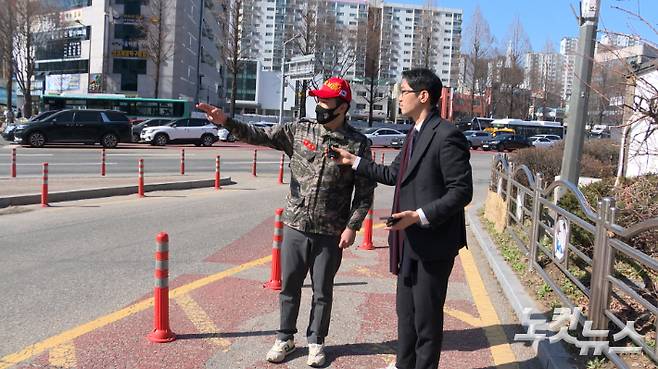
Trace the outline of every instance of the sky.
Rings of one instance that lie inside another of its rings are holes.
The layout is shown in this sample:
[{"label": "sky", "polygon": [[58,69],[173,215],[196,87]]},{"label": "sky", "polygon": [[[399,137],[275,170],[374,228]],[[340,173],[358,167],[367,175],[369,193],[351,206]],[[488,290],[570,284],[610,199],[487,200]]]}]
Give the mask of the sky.
[{"label": "sky", "polygon": [[[464,15],[463,32],[467,29],[475,7],[479,5],[483,16],[489,23],[492,33],[498,43],[503,42],[514,19],[517,15],[529,37],[533,51],[541,51],[549,38],[558,52],[560,40],[564,37],[578,37],[578,25],[570,5],[578,11],[579,7],[579,0],[434,0],[435,5],[440,7],[457,8],[463,9]],[[658,35],[641,21],[611,7],[616,6],[638,13],[638,8],[640,14],[658,29],[658,0],[601,0],[601,10],[599,22],[599,33],[603,28],[614,32],[638,34],[644,38],[658,45]],[[428,0],[388,0],[384,2],[422,5],[426,4]]]}]

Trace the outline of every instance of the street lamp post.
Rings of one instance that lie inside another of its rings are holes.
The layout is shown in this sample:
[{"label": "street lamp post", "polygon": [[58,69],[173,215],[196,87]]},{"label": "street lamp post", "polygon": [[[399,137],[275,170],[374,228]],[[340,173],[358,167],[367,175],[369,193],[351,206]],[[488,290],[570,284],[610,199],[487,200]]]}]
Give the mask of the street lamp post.
[{"label": "street lamp post", "polygon": [[87,89],[87,93],[90,93],[89,88],[91,81],[91,51],[92,47],[91,32],[91,27],[89,27],[78,20],[74,21],[83,27],[85,27],[85,31],[87,34],[88,42],[89,40],[88,47],[88,72]]},{"label": "street lamp post", "polygon": [[285,93],[285,56],[286,44],[300,37],[302,34],[297,34],[289,39],[283,42],[282,52],[281,65],[281,95],[280,106],[279,119],[278,123],[281,124],[283,121],[283,116]]}]

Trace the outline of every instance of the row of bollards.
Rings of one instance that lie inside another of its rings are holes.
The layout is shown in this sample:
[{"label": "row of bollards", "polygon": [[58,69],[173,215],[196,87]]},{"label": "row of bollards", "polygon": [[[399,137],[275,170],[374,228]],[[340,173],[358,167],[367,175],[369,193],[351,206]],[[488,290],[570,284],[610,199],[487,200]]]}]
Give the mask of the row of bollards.
[{"label": "row of bollards", "polygon": [[[168,282],[169,240],[168,234],[164,232],[160,232],[156,237],[155,268],[154,277],[155,281],[154,290],[154,309],[153,330],[147,334],[147,339],[154,343],[165,343],[174,341],[177,337],[171,329],[169,322],[169,286]],[[271,272],[269,281],[264,283],[263,287],[277,291],[282,289],[280,253],[283,239],[283,227],[282,216],[284,209],[278,207],[275,211],[272,251]],[[365,230],[364,233],[364,240],[359,249],[372,250],[374,249],[372,242],[373,216],[373,212],[371,208],[364,223]]]},{"label": "row of bollards", "polygon": [[[10,173],[11,178],[17,178],[17,153],[14,147],[11,154]],[[100,176],[106,176],[107,173],[106,168],[106,150],[102,148],[101,153]],[[185,149],[181,149],[180,154],[180,175],[185,175]],[[283,173],[285,154],[282,154],[279,169],[278,183],[283,185]],[[257,149],[254,150],[252,167],[251,171],[253,176],[257,176]]]}]

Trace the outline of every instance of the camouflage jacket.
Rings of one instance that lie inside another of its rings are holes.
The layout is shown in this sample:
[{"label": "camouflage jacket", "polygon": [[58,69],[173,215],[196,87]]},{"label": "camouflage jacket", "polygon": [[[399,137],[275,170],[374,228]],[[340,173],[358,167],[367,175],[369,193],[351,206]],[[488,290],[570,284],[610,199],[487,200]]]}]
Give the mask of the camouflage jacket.
[{"label": "camouflage jacket", "polygon": [[329,235],[340,235],[346,226],[354,230],[359,229],[372,204],[376,183],[369,179],[355,175],[353,170],[348,166],[340,166],[327,156],[327,148],[332,145],[336,145],[359,156],[370,158],[370,147],[365,136],[346,123],[341,129],[331,132],[319,123],[306,119],[302,119],[296,122],[277,125],[269,128],[260,128],[229,119],[223,126],[239,139],[251,144],[266,146],[282,151],[291,159],[290,166],[291,170],[290,191],[287,197],[287,203],[283,216],[283,222],[292,228],[305,232]]}]

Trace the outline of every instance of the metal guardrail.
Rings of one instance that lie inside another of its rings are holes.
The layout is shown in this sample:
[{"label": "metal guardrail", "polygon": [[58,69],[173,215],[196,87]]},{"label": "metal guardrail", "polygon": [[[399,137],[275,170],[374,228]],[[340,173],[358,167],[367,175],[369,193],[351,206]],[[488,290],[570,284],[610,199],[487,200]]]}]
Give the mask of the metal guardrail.
[{"label": "metal guardrail", "polygon": [[[516,166],[504,155],[498,154],[493,159],[490,188],[504,200],[506,206],[505,217],[506,232],[510,235],[522,252],[528,257],[530,269],[540,275],[543,279],[556,293],[563,304],[572,309],[577,305],[561,287],[568,283],[578,289],[587,300],[586,315],[594,330],[607,330],[610,323],[622,331],[627,323],[612,306],[613,302],[624,302],[635,307],[628,320],[634,321],[642,314],[654,319],[653,333],[658,336],[658,308],[655,299],[646,298],[639,293],[641,286],[618,270],[617,265],[621,262],[634,265],[639,270],[658,275],[658,260],[629,245],[627,241],[641,233],[658,229],[658,216],[626,228],[615,223],[616,215],[615,199],[610,197],[603,198],[594,210],[577,186],[569,182],[558,180],[546,185],[540,173],[533,175],[526,166]],[[557,191],[574,194],[581,216],[561,207],[557,200]],[[649,358],[658,364],[658,347],[654,340],[653,347],[644,340],[631,339],[632,343],[641,349]],[[582,245],[573,242],[572,232],[579,228],[581,237],[592,239],[593,250],[585,250]],[[605,355],[619,368],[630,369],[629,364],[615,352],[606,350]],[[549,265],[555,266],[550,273],[546,270]],[[580,315],[581,326],[586,318]]]}]

